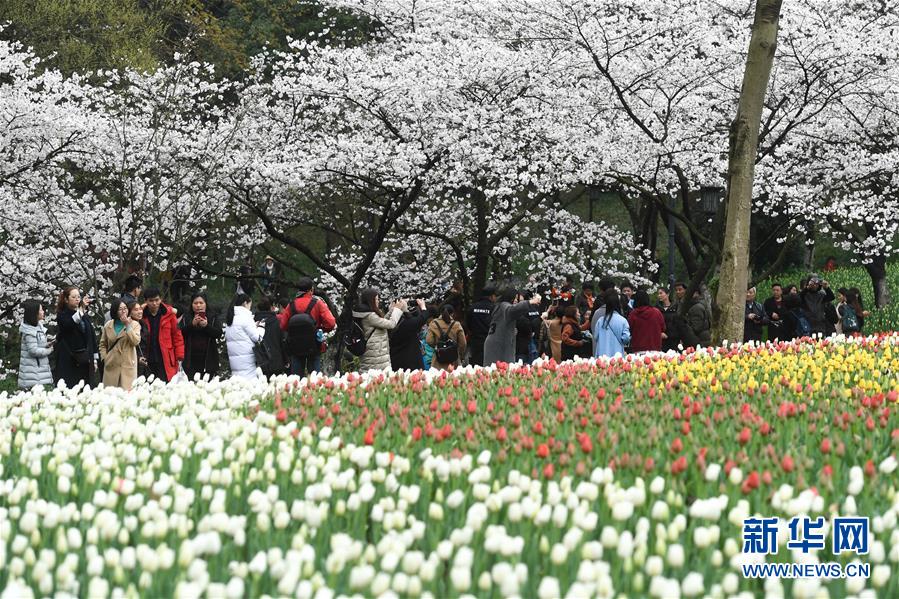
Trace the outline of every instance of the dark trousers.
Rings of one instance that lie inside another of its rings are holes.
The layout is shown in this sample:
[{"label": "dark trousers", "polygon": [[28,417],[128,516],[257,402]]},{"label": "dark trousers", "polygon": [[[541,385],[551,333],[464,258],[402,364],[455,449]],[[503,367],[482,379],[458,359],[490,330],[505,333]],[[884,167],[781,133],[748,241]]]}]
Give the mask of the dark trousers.
[{"label": "dark trousers", "polygon": [[472,337],[469,342],[469,365],[483,366],[484,358],[484,350],[485,338],[476,338]]},{"label": "dark trousers", "polygon": [[150,373],[156,376],[156,378],[165,382],[168,382],[169,378],[163,363],[151,362],[148,365]]},{"label": "dark trousers", "polygon": [[321,372],[321,354],[314,354],[316,355],[303,357],[291,356],[290,359],[290,374],[293,375],[304,376],[312,372]]}]

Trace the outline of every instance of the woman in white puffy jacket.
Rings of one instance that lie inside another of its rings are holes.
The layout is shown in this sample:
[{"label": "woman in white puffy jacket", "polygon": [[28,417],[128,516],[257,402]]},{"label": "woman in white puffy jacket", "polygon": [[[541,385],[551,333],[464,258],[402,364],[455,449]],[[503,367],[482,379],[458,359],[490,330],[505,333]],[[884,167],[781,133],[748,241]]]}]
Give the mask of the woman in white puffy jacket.
[{"label": "woman in white puffy jacket", "polygon": [[254,379],[259,376],[254,353],[254,346],[263,338],[265,329],[257,325],[250,310],[253,301],[245,294],[240,293],[235,296],[226,318],[225,339],[232,376],[248,379]]}]

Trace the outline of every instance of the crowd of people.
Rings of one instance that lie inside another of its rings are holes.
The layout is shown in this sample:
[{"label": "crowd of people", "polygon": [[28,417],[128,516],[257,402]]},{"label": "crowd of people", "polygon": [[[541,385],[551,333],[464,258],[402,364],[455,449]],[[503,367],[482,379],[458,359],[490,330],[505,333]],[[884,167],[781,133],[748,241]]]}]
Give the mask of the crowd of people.
[{"label": "crowd of people", "polygon": [[[488,283],[476,301],[465,309],[459,285],[439,302],[429,304],[423,299],[384,302],[377,288],[363,289],[352,309],[352,325],[340,342],[358,361],[357,370],[450,369],[466,364],[486,366],[500,362],[531,362],[540,356],[562,361],[579,357],[622,356],[628,353],[662,352],[712,344],[712,316],[710,303],[699,290],[687,298],[687,284],[680,282],[654,290],[654,296],[630,283],[605,278],[596,283],[584,282],[578,292],[570,280],[541,293]],[[82,381],[129,389],[138,376],[153,376],[167,382],[179,377],[220,376],[223,348],[232,376],[250,379],[284,373],[303,375],[322,370],[322,356],[327,348],[326,336],[338,326],[327,301],[316,295],[312,278],[300,278],[294,299],[278,299],[264,293],[253,311],[253,299],[242,283],[223,317],[213,310],[205,293],[193,292],[182,312],[163,302],[159,288],[143,289],[140,277],[130,276],[106,313],[91,309],[92,300],[74,286],[63,288],[56,305],[56,338],[50,337],[44,324],[45,310],[40,301],[28,300],[23,306],[19,387],[25,389],[64,381],[70,388]],[[770,298],[760,304],[754,287],[746,293],[744,341],[780,340],[819,335],[861,333],[866,315],[859,289],[838,289],[835,295],[827,281],[812,273],[798,286],[773,283]],[[98,335],[93,321],[103,319]]]}]

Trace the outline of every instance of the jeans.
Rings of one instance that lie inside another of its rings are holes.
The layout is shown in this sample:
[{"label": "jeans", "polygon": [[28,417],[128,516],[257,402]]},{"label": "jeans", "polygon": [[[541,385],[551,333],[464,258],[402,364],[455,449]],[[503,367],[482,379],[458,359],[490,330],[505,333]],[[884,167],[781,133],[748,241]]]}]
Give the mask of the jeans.
[{"label": "jeans", "polygon": [[321,354],[316,354],[311,356],[298,357],[294,356],[290,356],[290,374],[293,375],[304,376],[312,372],[321,372]]}]

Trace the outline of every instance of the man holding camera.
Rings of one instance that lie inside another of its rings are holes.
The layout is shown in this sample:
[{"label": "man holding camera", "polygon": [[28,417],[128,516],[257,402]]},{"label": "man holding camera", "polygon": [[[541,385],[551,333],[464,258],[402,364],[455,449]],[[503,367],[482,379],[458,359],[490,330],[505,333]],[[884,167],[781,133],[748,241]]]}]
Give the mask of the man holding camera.
[{"label": "man holding camera", "polygon": [[828,305],[832,303],[835,297],[826,280],[822,280],[817,274],[812,273],[802,287],[800,297],[802,309],[809,323],[813,335],[824,335],[828,334],[827,311]]}]

